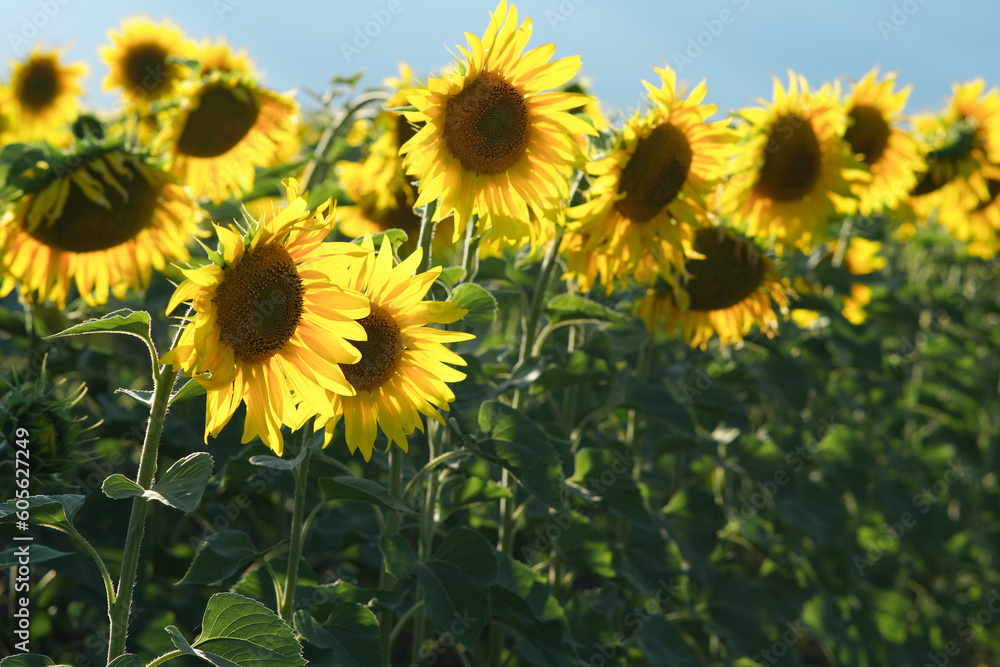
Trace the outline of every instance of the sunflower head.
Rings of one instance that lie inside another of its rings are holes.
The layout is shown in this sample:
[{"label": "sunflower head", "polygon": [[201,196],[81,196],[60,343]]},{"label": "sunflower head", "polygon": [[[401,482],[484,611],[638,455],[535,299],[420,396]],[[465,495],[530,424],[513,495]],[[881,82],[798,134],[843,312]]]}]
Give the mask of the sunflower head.
[{"label": "sunflower head", "polygon": [[[573,244],[580,246],[568,256],[570,273],[577,275],[584,290],[595,281],[595,271],[600,265],[607,268],[601,279],[609,293],[617,281],[624,280],[648,259],[659,265],[663,274],[672,276],[675,267],[684,267],[685,253],[691,249],[694,230],[708,224],[708,196],[721,183],[734,135],[726,126],[727,121],[706,122],[716,111],[716,106],[701,104],[706,92],[704,82],[696,87],[685,100],[677,95],[675,74],[670,68],[656,69],[662,83],[658,87],[644,81],[650,97],[650,110],[645,114],[637,114],[625,125],[609,155],[588,165],[587,172],[597,177],[588,191],[588,202],[569,210]],[[602,255],[596,262],[590,258],[591,254]]]},{"label": "sunflower head", "polygon": [[807,250],[826,238],[828,221],[837,214],[853,212],[857,206],[850,189],[850,182],[869,178],[861,162],[842,139],[847,129],[846,113],[827,86],[812,94],[804,77],[789,72],[790,82],[787,91],[778,79],[774,80],[773,102],[759,101],[764,108],[743,109],[737,116],[743,121],[741,146],[732,166],[733,174],[726,186],[722,202],[723,210],[737,218],[746,220],[749,232],[756,236],[774,236],[780,244]]},{"label": "sunflower head", "polygon": [[100,47],[101,57],[110,68],[110,72],[103,82],[103,89],[108,90],[121,89],[121,94],[128,107],[146,111],[152,103],[176,96],[182,83],[190,74],[189,62],[195,55],[195,46],[183,33],[180,28],[166,19],[157,24],[146,17],[129,17],[120,25],[120,32],[110,29],[107,35],[112,44]]},{"label": "sunflower head", "polygon": [[455,215],[455,240],[460,239],[473,215],[478,216],[480,229],[509,246],[520,246],[535,236],[530,229],[529,208],[541,221],[546,210],[569,196],[569,178],[575,165],[582,163],[583,154],[577,141],[578,136],[597,134],[590,124],[568,112],[590,103],[587,96],[557,92],[542,92],[563,85],[580,67],[578,56],[547,63],[554,49],[551,44],[523,53],[532,29],[530,19],[519,25],[517,9],[501,0],[482,39],[467,33],[470,48],[458,47],[466,59],[443,78],[431,78],[426,87],[405,90],[406,102],[416,108],[405,116],[422,128],[401,147],[406,172],[420,181],[418,207],[440,198],[434,221]]},{"label": "sunflower head", "polygon": [[143,289],[149,284],[152,269],[165,272],[170,264],[188,259],[187,242],[202,214],[175,179],[158,167],[148,155],[126,148],[120,137],[97,143],[79,142],[72,153],[61,152],[44,144],[15,145],[4,152],[10,163],[6,189],[14,192],[12,208],[0,225],[0,251],[6,259],[7,274],[0,288],[0,294],[8,294],[18,282],[22,292],[31,298],[50,299],[64,308],[71,284],[75,284],[86,304],[95,305],[106,303],[109,290],[121,299],[129,287]]},{"label": "sunflower head", "polygon": [[332,411],[316,421],[317,430],[325,422],[327,444],[340,420],[344,419],[346,442],[352,453],[360,449],[365,459],[370,459],[379,428],[394,443],[406,450],[408,434],[423,428],[421,414],[444,423],[439,410],[446,410],[455,397],[447,383],[464,380],[465,374],[455,370],[450,365],[466,365],[463,359],[445,347],[445,343],[473,339],[471,334],[432,328],[428,325],[454,323],[468,312],[451,302],[424,301],[423,297],[440,273],[440,266],[414,276],[422,255],[419,249],[398,265],[394,265],[392,249],[385,236],[378,254],[369,235],[361,244],[368,254],[364,261],[351,267],[348,286],[365,294],[371,301],[371,313],[360,321],[367,339],[353,344],[361,354],[358,361],[341,365],[345,376],[356,391],[354,395],[330,395]]},{"label": "sunflower head", "polygon": [[294,178],[285,181],[288,205],[268,222],[247,219],[245,226],[216,227],[219,249],[209,253],[210,265],[183,271],[186,280],[177,289],[168,306],[168,314],[183,302],[191,301],[191,310],[175,347],[160,360],[191,375],[208,390],[205,437],[218,435],[242,401],[247,407],[243,443],[258,436],[280,456],[283,449],[282,425],[296,426],[295,416],[303,403],[314,413],[330,411],[327,391],[335,395],[356,393],[339,364],[358,362],[361,354],[345,340],[365,341],[365,329],[356,321],[370,314],[369,302],[362,293],[341,287],[346,270],[365,253],[353,244],[323,242],[335,219],[331,201],[310,212]]},{"label": "sunflower head", "polygon": [[78,98],[82,91],[79,80],[87,74],[87,67],[82,63],[61,65],[58,52],[44,52],[36,46],[25,61],[13,63],[10,89],[11,105],[10,114],[13,133],[20,141],[49,140],[62,142],[68,137],[64,127],[77,116]]},{"label": "sunflower head", "polygon": [[776,331],[778,321],[773,304],[777,303],[783,314],[788,310],[788,291],[772,261],[759,251],[752,242],[727,229],[719,227],[700,229],[696,232],[693,251],[685,267],[686,276],[677,276],[678,287],[672,288],[660,279],[647,289],[647,293],[638,306],[638,313],[652,333],[662,319],[669,333],[679,325],[685,338],[692,347],[699,346],[704,349],[712,336],[718,336],[720,345],[740,344],[755,324],[769,337]]}]

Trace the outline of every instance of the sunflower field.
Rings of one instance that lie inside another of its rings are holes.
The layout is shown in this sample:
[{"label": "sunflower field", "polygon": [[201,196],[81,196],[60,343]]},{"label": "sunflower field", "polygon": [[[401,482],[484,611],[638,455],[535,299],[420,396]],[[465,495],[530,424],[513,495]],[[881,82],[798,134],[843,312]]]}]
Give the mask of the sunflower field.
[{"label": "sunflower field", "polygon": [[380,87],[360,87],[359,76],[337,78],[311,99],[267,87],[248,54],[220,39],[196,41],[171,21],[134,17],[111,29],[101,55],[104,88],[119,96],[115,112],[82,106],[84,64],[38,46],[13,64],[0,89],[0,665],[291,667],[302,665],[369,667],[842,666],[1000,666],[1000,93],[981,79],[956,82],[939,110],[907,109],[911,88],[878,68],[816,85],[791,70],[752,106],[721,114],[705,82],[689,84],[666,63],[636,85],[637,109],[611,115],[579,76],[582,60],[531,39],[532,21],[504,0],[459,44],[448,70],[416,73],[406,64]]}]

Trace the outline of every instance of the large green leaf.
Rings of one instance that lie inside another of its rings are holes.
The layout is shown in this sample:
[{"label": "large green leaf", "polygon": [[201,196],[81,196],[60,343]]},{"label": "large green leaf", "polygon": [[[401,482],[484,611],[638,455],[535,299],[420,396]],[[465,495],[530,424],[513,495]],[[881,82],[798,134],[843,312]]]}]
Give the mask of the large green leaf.
[{"label": "large green leaf", "polygon": [[249,536],[243,531],[225,530],[210,535],[198,546],[191,564],[183,577],[177,584],[210,584],[226,579],[257,559],[264,553],[257,550]]},{"label": "large green leaf", "polygon": [[496,401],[482,403],[478,416],[479,427],[487,439],[477,444],[484,455],[510,470],[527,491],[551,507],[557,508],[562,506],[560,491],[563,480],[563,473],[557,453],[542,430],[524,414],[510,406]]},{"label": "large green leaf", "polygon": [[300,644],[296,640],[291,628],[266,607],[257,601],[232,593],[220,593],[210,597],[202,622],[202,632],[193,643],[188,643],[174,625],[166,628],[177,648],[190,655],[198,657],[218,667],[297,667],[305,664]]},{"label": "large green leaf", "polygon": [[128,309],[121,309],[107,314],[102,318],[90,320],[71,327],[49,337],[54,338],[92,333],[118,333],[135,336],[143,340],[153,350],[153,345],[150,330],[150,318],[149,313],[142,311],[135,311]]},{"label": "large green leaf", "polygon": [[409,514],[416,514],[416,511],[391,495],[386,487],[372,480],[349,476],[340,476],[329,478],[320,478],[319,485],[325,500],[351,500],[365,502],[382,508]]},{"label": "large green leaf", "polygon": [[29,497],[20,501],[11,500],[0,505],[0,524],[10,524],[19,520],[18,515],[17,503],[26,500],[29,506],[29,524],[48,524],[66,527],[71,526],[73,517],[83,504],[85,496],[76,494],[48,495],[42,495]]},{"label": "large green leaf", "polygon": [[126,499],[141,496],[145,493],[145,489],[133,481],[121,474],[117,473],[106,478],[102,485],[102,490],[105,495],[112,499]]},{"label": "large green leaf", "polygon": [[455,303],[460,307],[469,311],[464,317],[464,321],[474,324],[483,325],[492,323],[496,319],[497,301],[492,294],[476,283],[462,283],[453,290],[451,301]]},{"label": "large green leaf", "polygon": [[213,459],[207,452],[195,452],[181,459],[173,465],[154,483],[152,488],[145,493],[146,497],[155,499],[186,513],[194,510],[200,501],[213,469]]},{"label": "large green leaf", "polygon": [[[0,660],[0,667],[51,667],[56,664],[48,657],[43,655],[30,653],[24,653],[6,657]],[[59,665],[55,667],[69,667],[65,665]]]},{"label": "large green leaf", "polygon": [[417,559],[408,542],[400,534],[383,536],[380,541],[379,546],[385,562],[386,571],[398,579],[409,576],[417,563]]},{"label": "large green leaf", "polygon": [[483,536],[471,529],[460,527],[451,530],[430,560],[425,563],[417,563],[414,567],[420,587],[424,591],[428,617],[443,632],[449,632],[459,641],[468,646],[473,646],[491,614],[487,592],[497,577],[497,564],[495,558],[495,550]]},{"label": "large green leaf", "polygon": [[124,654],[119,656],[109,663],[107,667],[143,667],[143,660],[138,656],[134,654]]},{"label": "large green leaf", "polygon": [[561,532],[555,542],[557,550],[562,558],[575,567],[603,577],[610,578],[615,576],[616,572],[613,564],[614,556],[607,538],[591,524],[589,520],[579,515],[573,515],[571,524]]},{"label": "large green leaf", "polygon": [[642,493],[632,477],[634,457],[627,449],[597,448],[581,448],[577,454],[574,477],[571,479],[604,499],[611,511],[636,523],[649,527],[653,526],[654,521]]},{"label": "large green leaf", "polygon": [[551,298],[546,306],[548,315],[555,320],[561,320],[575,318],[583,318],[594,319],[612,322],[627,322],[631,320],[631,316],[617,311],[590,299],[584,297],[577,294],[563,293]]},{"label": "large green leaf", "polygon": [[686,406],[664,389],[656,386],[645,383],[630,375],[625,381],[624,402],[628,406],[636,409],[655,419],[680,433],[686,434],[695,433],[694,425]]},{"label": "large green leaf", "polygon": [[[58,551],[40,544],[31,543],[27,545],[28,555],[28,559],[31,564],[35,564],[51,560],[72,554],[69,552]],[[18,565],[23,557],[23,546],[10,549],[0,552],[0,568],[6,568]]]},{"label": "large green leaf", "polygon": [[296,611],[293,620],[296,629],[306,641],[318,648],[328,650],[333,658],[333,663],[339,667],[367,667],[381,663],[381,640],[378,622],[373,612],[363,605],[349,602],[338,602],[330,616],[321,627],[309,613],[303,610]]}]

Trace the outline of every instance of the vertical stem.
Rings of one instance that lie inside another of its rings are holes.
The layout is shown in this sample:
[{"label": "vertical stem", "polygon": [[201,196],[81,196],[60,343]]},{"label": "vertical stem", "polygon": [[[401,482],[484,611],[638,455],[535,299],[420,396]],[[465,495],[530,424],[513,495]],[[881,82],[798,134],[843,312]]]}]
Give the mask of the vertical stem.
[{"label": "vertical stem", "polygon": [[849,216],[843,221],[835,253],[832,259],[832,265],[838,268],[840,267],[849,244],[849,240],[853,225],[854,216]]},{"label": "vertical stem", "polygon": [[422,214],[419,235],[419,246],[423,253],[420,264],[417,269],[417,273],[425,272],[431,267],[432,253],[432,243],[435,224],[432,220],[437,206],[437,199],[425,205]]},{"label": "vertical stem", "polygon": [[308,472],[312,448],[308,444],[309,439],[305,435],[305,426],[299,432],[300,446],[306,448],[304,456],[294,471],[295,483],[295,492],[293,512],[290,536],[290,545],[289,558],[284,590],[281,603],[280,617],[291,626],[294,607],[295,591],[297,583],[298,571],[304,545],[305,533],[303,523],[305,498],[308,486]]},{"label": "vertical stem", "polygon": [[[402,500],[402,452],[398,446],[394,446],[390,442],[389,451],[389,476],[388,483],[390,495],[398,500]],[[384,667],[391,667],[391,636],[393,621],[393,613],[387,609],[382,612],[379,620],[381,639],[383,663]],[[399,513],[394,510],[388,510],[385,532],[385,536],[397,534],[400,528],[401,518]],[[383,564],[379,587],[383,590],[391,589],[396,583],[395,578],[388,572]],[[425,220],[430,217],[425,208]]]},{"label": "vertical stem", "polygon": [[[137,497],[133,501],[126,537],[121,573],[116,599],[111,609],[111,620],[108,662],[125,653],[129,616],[148,506],[145,498]],[[141,453],[137,482],[144,489],[150,488],[156,471],[158,448],[172,387],[178,372],[169,367],[159,370],[154,358],[154,393],[150,417]]]},{"label": "vertical stem", "polygon": [[478,250],[481,238],[476,232],[478,225],[478,216],[472,216],[468,224],[466,232],[466,240],[463,258],[463,266],[466,272],[464,282],[473,282],[478,271],[479,265],[479,252]]},{"label": "vertical stem", "polygon": [[[422,562],[429,558],[433,545],[434,534],[436,529],[438,493],[441,479],[438,470],[432,470],[428,476],[428,485],[421,513],[418,549],[418,559]],[[425,636],[425,606],[421,603],[424,599],[423,590],[419,588],[417,602],[421,606],[414,612],[413,623],[412,662],[419,665]],[[427,420],[429,454],[428,461],[433,461],[441,452],[447,431],[435,421]]]}]

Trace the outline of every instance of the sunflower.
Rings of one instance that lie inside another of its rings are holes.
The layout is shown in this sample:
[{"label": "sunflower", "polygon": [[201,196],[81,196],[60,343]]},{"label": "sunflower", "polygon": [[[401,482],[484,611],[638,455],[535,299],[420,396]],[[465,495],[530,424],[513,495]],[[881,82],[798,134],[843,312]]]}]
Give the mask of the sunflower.
[{"label": "sunflower", "polygon": [[[726,127],[728,121],[709,123],[705,120],[716,112],[717,106],[700,104],[706,93],[704,81],[684,100],[676,97],[676,74],[669,68],[656,70],[662,82],[660,89],[644,81],[652,103],[651,111],[628,120],[610,155],[587,166],[588,173],[597,177],[587,192],[589,201],[567,211],[573,220],[567,240],[569,273],[577,275],[582,289],[589,290],[599,271],[608,293],[613,289],[615,279],[624,280],[650,255],[668,276],[673,274],[671,267],[684,267],[686,249],[690,250],[695,229],[707,225],[708,211],[705,199],[722,181],[734,133]],[[596,262],[591,255],[601,255]]]},{"label": "sunflower", "polygon": [[298,405],[303,402],[317,411],[329,411],[328,391],[334,395],[356,393],[340,365],[360,361],[361,355],[346,339],[364,341],[367,333],[357,320],[369,315],[369,300],[361,293],[336,285],[346,268],[363,257],[363,250],[352,244],[323,242],[335,218],[329,200],[311,214],[294,178],[285,181],[288,206],[266,224],[251,220],[247,231],[216,226],[220,249],[209,266],[183,271],[185,278],[168,303],[168,314],[184,301],[192,301],[192,311],[175,347],[160,360],[188,374],[208,390],[205,438],[217,436],[241,402],[246,402],[247,411],[242,442],[249,442],[256,436],[280,456],[283,451],[282,424],[291,425]]},{"label": "sunflower", "polygon": [[376,256],[371,236],[366,236],[361,246],[370,253],[365,261],[350,268],[348,287],[364,292],[371,301],[371,313],[360,321],[367,335],[366,341],[355,344],[361,353],[359,362],[341,364],[344,374],[356,391],[355,395],[330,394],[332,416],[317,418],[316,429],[325,424],[327,444],[340,418],[344,419],[347,445],[352,453],[360,449],[366,461],[370,460],[378,428],[406,452],[408,435],[423,427],[420,413],[444,423],[439,410],[446,410],[455,397],[447,383],[461,381],[466,375],[447,364],[464,366],[466,361],[443,345],[474,338],[471,334],[430,328],[427,324],[456,322],[468,312],[453,303],[421,300],[441,271],[440,266],[413,276],[423,253],[419,249],[394,268],[391,246],[385,237]]},{"label": "sunflower", "polygon": [[913,120],[917,131],[931,148],[926,157],[927,169],[921,174],[911,193],[910,202],[916,215],[925,219],[933,209],[937,209],[942,222],[961,225],[961,219],[985,201],[990,201],[989,180],[1000,180],[1000,145],[1000,93],[994,88],[984,93],[985,84],[981,78],[967,83],[954,85],[952,99],[945,111],[938,115],[925,115]]},{"label": "sunflower", "polygon": [[188,260],[187,241],[202,213],[172,176],[158,168],[144,155],[127,151],[120,142],[76,155],[50,157],[47,163],[40,162],[23,176],[31,181],[0,226],[0,249],[8,274],[0,287],[0,295],[7,295],[18,282],[23,293],[56,302],[64,308],[71,282],[75,282],[82,299],[91,306],[106,303],[109,289],[121,299],[129,287],[143,289],[149,284],[152,268],[163,272],[170,263]]},{"label": "sunflower", "polygon": [[685,338],[692,347],[699,346],[704,349],[713,335],[718,335],[721,347],[740,343],[756,323],[769,338],[776,331],[778,320],[772,303],[777,303],[782,313],[787,315],[788,291],[773,262],[759,251],[748,239],[740,237],[730,230],[719,227],[698,229],[695,235],[693,250],[699,255],[688,260],[685,270],[689,277],[677,276],[678,287],[672,288],[662,280],[649,287],[638,307],[638,314],[652,334],[660,321],[664,320],[666,331],[673,332],[679,323]]},{"label": "sunflower", "polygon": [[[158,146],[167,150],[171,161],[170,169],[189,185],[197,196],[207,196],[217,203],[234,194],[250,190],[253,186],[255,166],[272,166],[291,157],[297,149],[298,105],[291,96],[281,95],[260,87],[253,72],[247,69],[224,70],[216,67],[197,80],[189,83],[182,89],[183,101],[165,123],[166,129],[158,140]],[[219,62],[218,46],[213,44],[210,62]],[[245,62],[240,56],[230,56],[225,62],[237,64]]]},{"label": "sunflower", "polygon": [[871,175],[871,179],[852,182],[852,187],[859,200],[859,212],[868,216],[877,210],[894,210],[916,184],[915,172],[923,166],[918,143],[911,135],[898,126],[899,116],[910,93],[909,85],[895,93],[895,73],[889,73],[879,82],[876,67],[854,85],[846,103],[848,126],[844,136],[852,151],[864,161]]},{"label": "sunflower", "polygon": [[0,84],[0,146],[15,142],[14,124],[12,110],[13,105],[11,92],[9,88]]},{"label": "sunflower", "polygon": [[842,139],[847,129],[845,112],[832,95],[823,90],[811,94],[804,78],[789,71],[790,81],[787,93],[779,79],[774,79],[773,104],[758,100],[765,108],[744,109],[736,115],[746,121],[741,128],[743,143],[733,165],[733,174],[723,194],[722,207],[735,218],[746,220],[750,235],[767,237],[772,235],[784,246],[798,247],[805,250],[825,240],[828,222],[835,214],[854,212],[857,202],[851,198],[851,182],[868,178],[863,163],[856,158]]},{"label": "sunflower", "polygon": [[[881,242],[868,240],[860,237],[851,237],[844,254],[841,266],[850,276],[864,276],[880,270],[887,264],[886,257],[880,256],[882,246]],[[851,324],[858,325],[863,324],[867,318],[865,307],[871,302],[872,289],[866,282],[852,281],[850,285],[850,294],[841,296],[842,306],[841,313]],[[817,311],[800,308],[795,308],[790,316],[801,328],[811,327],[821,316]],[[796,283],[797,291],[823,297],[829,289],[820,284],[799,278]],[[837,242],[830,242],[818,262],[831,262],[837,250]]]},{"label": "sunflower", "polygon": [[974,206],[969,207],[969,200],[964,197],[961,188],[949,188],[946,198],[941,201],[938,220],[954,238],[966,243],[968,254],[990,260],[1000,251],[1000,168],[992,165],[983,173],[986,178],[986,196],[978,195]]},{"label": "sunflower", "polygon": [[18,140],[25,141],[46,139],[63,144],[68,135],[64,127],[77,117],[78,109],[78,98],[82,91],[78,80],[87,74],[87,66],[81,62],[64,66],[59,63],[59,52],[43,52],[37,47],[32,50],[27,60],[13,65],[12,78],[10,87],[12,107],[10,115],[14,133]]},{"label": "sunflower", "polygon": [[466,59],[447,77],[430,79],[426,87],[407,90],[406,101],[417,109],[405,113],[410,122],[426,124],[401,148],[407,173],[420,180],[417,208],[440,198],[433,220],[455,215],[454,240],[461,238],[473,214],[479,216],[479,231],[503,240],[507,245],[518,246],[536,236],[528,222],[531,209],[543,221],[546,209],[569,197],[569,178],[575,165],[582,164],[583,155],[575,135],[597,133],[590,124],[568,112],[590,102],[585,95],[543,91],[558,87],[570,79],[580,67],[579,56],[547,63],[555,49],[551,43],[522,54],[533,28],[529,18],[519,28],[517,9],[501,0],[481,41],[469,33],[470,50],[458,46]]},{"label": "sunflower", "polygon": [[179,93],[181,85],[190,73],[188,66],[183,61],[196,57],[194,44],[183,33],[179,27],[165,19],[158,24],[145,17],[129,17],[120,25],[121,33],[109,29],[108,37],[113,44],[100,47],[101,57],[110,68],[110,72],[103,82],[103,89],[108,90],[121,89],[126,106],[148,112],[151,103],[174,97]]}]

